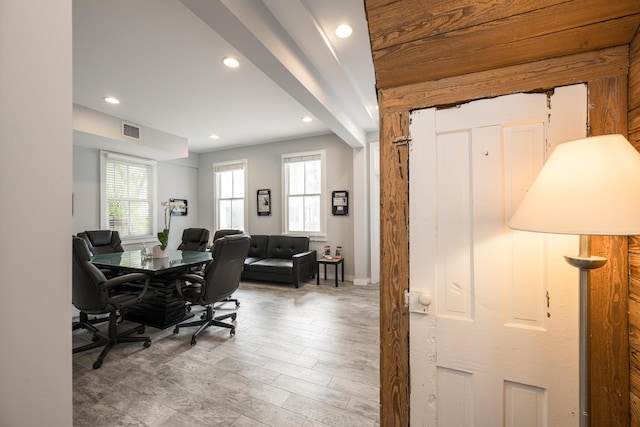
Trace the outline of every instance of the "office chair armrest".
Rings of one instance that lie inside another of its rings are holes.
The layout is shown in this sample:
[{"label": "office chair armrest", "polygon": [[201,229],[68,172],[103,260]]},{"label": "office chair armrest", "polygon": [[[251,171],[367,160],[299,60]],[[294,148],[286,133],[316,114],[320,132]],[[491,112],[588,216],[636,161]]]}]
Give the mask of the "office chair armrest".
[{"label": "office chair armrest", "polygon": [[186,273],[179,276],[178,279],[181,281],[195,282],[200,284],[204,284],[205,282],[204,278],[202,275],[194,273]]},{"label": "office chair armrest", "polygon": [[176,278],[176,289],[180,297],[183,298],[182,289],[182,283],[187,282],[197,283],[203,285],[204,283],[204,278],[202,275],[194,273],[184,273]]},{"label": "office chair armrest", "polygon": [[140,281],[148,281],[148,276],[143,273],[129,273],[131,274],[126,274],[114,277],[109,279],[102,284],[103,287],[109,288],[129,282]]},{"label": "office chair armrest", "polygon": [[149,288],[150,278],[147,274],[143,273],[130,273],[112,278],[103,283],[101,287],[108,289],[122,285],[126,283],[133,284],[132,282],[135,282],[144,280],[144,287],[140,289],[139,293],[137,295],[137,301],[142,301]]}]

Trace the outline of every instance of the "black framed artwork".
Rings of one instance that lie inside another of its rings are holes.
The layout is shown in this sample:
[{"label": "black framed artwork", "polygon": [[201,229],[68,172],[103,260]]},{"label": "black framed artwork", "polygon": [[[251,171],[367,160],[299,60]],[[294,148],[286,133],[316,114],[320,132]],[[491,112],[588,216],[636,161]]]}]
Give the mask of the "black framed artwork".
[{"label": "black framed artwork", "polygon": [[188,207],[187,200],[185,199],[175,199],[171,198],[173,199],[169,199],[170,202],[181,203],[185,206],[174,209],[171,213],[172,216],[186,216],[188,212]]},{"label": "black framed artwork", "polygon": [[348,191],[344,190],[340,191],[332,191],[332,214],[336,215],[349,216],[349,204]]},{"label": "black framed artwork", "polygon": [[258,216],[271,216],[271,212],[270,189],[261,189],[257,191],[257,210]]}]

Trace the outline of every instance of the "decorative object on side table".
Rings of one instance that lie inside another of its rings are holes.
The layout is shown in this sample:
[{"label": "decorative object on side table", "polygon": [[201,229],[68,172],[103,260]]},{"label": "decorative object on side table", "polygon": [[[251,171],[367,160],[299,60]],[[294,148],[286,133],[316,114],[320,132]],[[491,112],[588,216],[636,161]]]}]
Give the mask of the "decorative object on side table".
[{"label": "decorative object on side table", "polygon": [[160,204],[164,207],[164,229],[156,234],[161,244],[153,247],[153,258],[164,258],[168,255],[164,252],[167,247],[170,229],[172,213],[177,210],[183,210],[187,208],[183,200],[173,201],[178,199],[171,199],[168,201],[164,201]]},{"label": "decorative object on side table", "polygon": [[341,259],[342,257],[342,246],[336,246],[335,256],[334,259]]},{"label": "decorative object on side table", "polygon": [[331,259],[331,246],[327,245],[325,245],[323,251],[323,258],[326,259]]}]

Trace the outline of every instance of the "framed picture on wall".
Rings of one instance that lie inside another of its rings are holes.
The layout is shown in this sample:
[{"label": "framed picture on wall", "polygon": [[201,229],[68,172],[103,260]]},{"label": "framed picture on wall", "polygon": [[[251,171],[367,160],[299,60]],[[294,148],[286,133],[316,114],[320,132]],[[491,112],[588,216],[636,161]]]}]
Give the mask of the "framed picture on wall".
[{"label": "framed picture on wall", "polygon": [[171,202],[182,203],[184,207],[174,209],[171,213],[172,216],[186,216],[187,214],[188,209],[187,204],[187,200],[185,199],[176,199],[172,198],[168,200]]},{"label": "framed picture on wall", "polygon": [[257,210],[258,216],[271,216],[271,212],[270,189],[261,189],[257,191]]},{"label": "framed picture on wall", "polygon": [[340,191],[332,191],[332,215],[342,215],[346,216],[349,215],[349,202],[348,191],[344,190]]}]

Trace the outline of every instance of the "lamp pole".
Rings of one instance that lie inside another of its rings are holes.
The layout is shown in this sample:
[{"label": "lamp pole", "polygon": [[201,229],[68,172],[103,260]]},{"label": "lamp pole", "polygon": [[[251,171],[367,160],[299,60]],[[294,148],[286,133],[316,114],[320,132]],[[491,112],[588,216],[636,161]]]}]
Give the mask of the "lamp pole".
[{"label": "lamp pole", "polygon": [[600,268],[607,262],[607,258],[594,256],[590,254],[590,235],[580,235],[579,252],[578,257],[565,256],[565,260],[571,265],[579,269],[579,284],[580,288],[579,303],[579,351],[580,355],[579,360],[579,395],[580,427],[588,427],[590,424],[590,403],[589,399],[590,391],[589,346],[589,329],[590,284],[589,270]]}]

